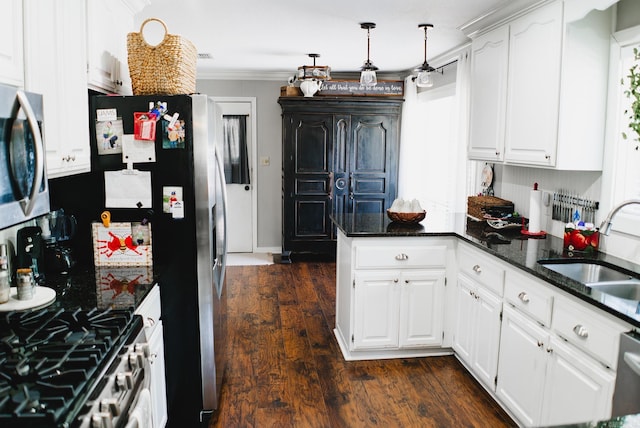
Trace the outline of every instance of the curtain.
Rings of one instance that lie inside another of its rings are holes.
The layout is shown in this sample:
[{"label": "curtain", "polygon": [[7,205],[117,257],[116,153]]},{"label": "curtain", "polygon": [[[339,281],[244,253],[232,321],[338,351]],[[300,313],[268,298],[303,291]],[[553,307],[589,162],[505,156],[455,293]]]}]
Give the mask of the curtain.
[{"label": "curtain", "polygon": [[246,115],[223,115],[223,122],[224,160],[224,168],[226,183],[243,184],[250,184],[249,164],[247,144],[247,140]]}]

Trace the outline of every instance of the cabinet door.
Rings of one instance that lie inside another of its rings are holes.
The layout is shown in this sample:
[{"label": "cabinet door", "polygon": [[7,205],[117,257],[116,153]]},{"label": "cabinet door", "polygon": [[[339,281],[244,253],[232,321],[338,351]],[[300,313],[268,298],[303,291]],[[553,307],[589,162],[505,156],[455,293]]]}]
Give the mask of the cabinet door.
[{"label": "cabinet door", "polygon": [[506,123],[505,161],[509,162],[548,166],[555,166],[559,108],[562,35],[562,2],[557,2],[539,9],[513,22],[510,26],[508,89]]},{"label": "cabinet door", "polygon": [[333,225],[330,219],[332,196],[332,164],[333,142],[332,132],[333,120],[331,114],[292,114],[285,117],[285,141],[283,165],[284,174],[283,223],[284,245],[286,250],[312,250],[315,245],[319,251],[322,240],[333,245]]},{"label": "cabinet door", "polygon": [[472,42],[472,51],[470,85],[471,89],[470,98],[469,148],[468,153],[470,159],[502,161],[504,153],[505,120],[508,60],[509,27],[505,25],[479,37]]},{"label": "cabinet door", "polygon": [[155,327],[151,336],[148,341],[150,352],[151,378],[150,388],[152,403],[152,415],[154,427],[165,427],[167,420],[166,385],[165,374],[165,363],[163,341],[163,326],[161,321]]},{"label": "cabinet door", "polygon": [[0,39],[2,42],[0,45],[0,82],[6,84],[23,87],[24,81],[23,56],[23,5],[22,0],[10,0],[3,2],[3,11],[0,15]]},{"label": "cabinet door", "polygon": [[396,186],[398,150],[397,143],[399,131],[398,126],[399,122],[397,118],[385,115],[353,114],[351,118],[351,138],[349,150],[349,169],[348,173],[349,193],[349,208],[354,213],[377,213],[384,212],[391,206],[396,194]]},{"label": "cabinet door", "polygon": [[445,275],[445,270],[431,270],[427,271],[404,271],[401,275],[400,282],[399,347],[404,348],[412,347],[441,346],[443,338],[443,318]]},{"label": "cabinet door", "polygon": [[615,377],[615,373],[600,364],[594,360],[562,340],[552,337],[550,345],[547,350],[550,359],[547,373],[541,424],[546,426],[551,425],[571,424],[591,420],[597,420],[608,419],[611,415],[611,407]]},{"label": "cabinet door", "polygon": [[355,273],[355,286],[353,304],[354,321],[352,343],[353,349],[378,348],[398,348],[399,310],[399,288],[400,276],[398,271],[366,271]]},{"label": "cabinet door", "polygon": [[126,38],[128,33],[134,31],[133,24],[133,13],[122,0],[105,2],[88,1],[87,5],[88,77],[90,88],[103,92],[112,93],[131,94],[131,88],[127,57],[127,43]]},{"label": "cabinet door", "polygon": [[457,309],[455,331],[453,342],[453,347],[457,355],[465,361],[470,367],[472,364],[472,359],[473,345],[476,339],[476,315],[477,309],[475,289],[476,285],[464,275],[459,275],[457,279]]},{"label": "cabinet door", "polygon": [[45,117],[44,136],[46,151],[46,164],[49,178],[90,171],[90,152],[87,93],[85,27],[85,0],[51,0],[44,3],[36,0],[25,0],[25,62],[27,70],[25,78],[25,86],[28,90],[42,94],[45,100],[43,108]]},{"label": "cabinet door", "polygon": [[477,305],[474,327],[475,332],[474,336],[475,342],[472,368],[477,376],[485,382],[485,384],[495,387],[495,378],[497,374],[498,360],[498,354],[500,341],[502,300],[483,288],[479,286],[476,292],[477,300]]},{"label": "cabinet door", "polygon": [[498,374],[496,394],[516,417],[520,421],[527,426],[538,425],[542,402],[547,359],[547,355],[544,349],[549,342],[549,336],[547,332],[536,324],[510,307],[504,307],[501,334]]}]

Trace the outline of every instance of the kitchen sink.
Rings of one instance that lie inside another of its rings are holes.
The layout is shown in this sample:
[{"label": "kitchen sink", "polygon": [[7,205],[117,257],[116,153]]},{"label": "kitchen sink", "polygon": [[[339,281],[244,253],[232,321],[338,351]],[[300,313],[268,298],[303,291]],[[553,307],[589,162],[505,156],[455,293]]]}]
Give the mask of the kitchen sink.
[{"label": "kitchen sink", "polygon": [[586,261],[566,262],[560,262],[552,260],[541,260],[537,262],[546,268],[554,271],[562,275],[584,284],[587,286],[613,282],[624,282],[630,280],[640,281],[622,270],[612,267]]},{"label": "kitchen sink", "polygon": [[601,293],[629,300],[640,301],[640,280],[630,280],[626,281],[614,282],[587,285],[588,287]]},{"label": "kitchen sink", "polygon": [[628,300],[635,300],[640,301],[640,278],[633,276],[621,269],[614,267],[586,261],[573,261],[539,260],[538,263],[544,266],[544,267],[583,284],[592,290],[605,294]]}]

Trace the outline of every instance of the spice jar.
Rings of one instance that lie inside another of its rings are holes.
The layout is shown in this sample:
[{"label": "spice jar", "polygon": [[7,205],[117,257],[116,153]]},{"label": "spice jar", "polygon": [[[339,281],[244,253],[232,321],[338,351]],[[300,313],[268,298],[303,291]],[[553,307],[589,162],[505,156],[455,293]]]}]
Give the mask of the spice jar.
[{"label": "spice jar", "polygon": [[0,304],[8,302],[10,298],[10,278],[8,270],[0,270]]},{"label": "spice jar", "polygon": [[31,268],[21,268],[16,270],[16,276],[17,296],[18,300],[28,300],[33,298],[35,290],[35,282],[32,270]]}]

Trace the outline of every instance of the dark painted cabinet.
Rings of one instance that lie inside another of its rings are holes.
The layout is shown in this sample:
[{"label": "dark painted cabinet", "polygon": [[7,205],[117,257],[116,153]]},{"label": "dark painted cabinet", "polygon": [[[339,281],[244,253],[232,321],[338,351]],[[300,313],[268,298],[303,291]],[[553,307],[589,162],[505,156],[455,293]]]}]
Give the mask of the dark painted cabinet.
[{"label": "dark painted cabinet", "polygon": [[283,113],[283,202],[283,261],[292,253],[335,253],[335,229],[329,216],[333,213],[384,212],[392,203],[397,193],[398,157],[402,99],[353,97],[344,98],[302,97],[284,97],[279,99]]}]

